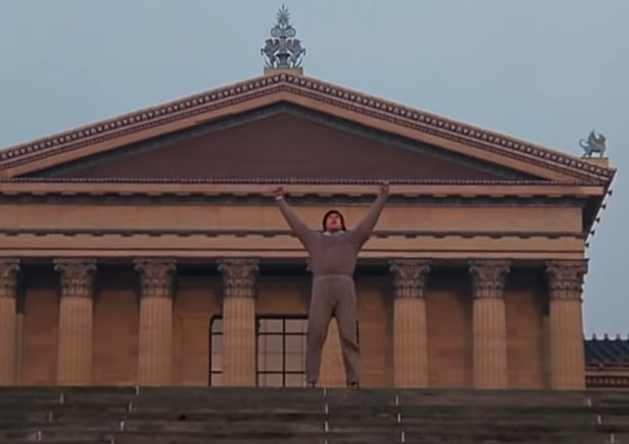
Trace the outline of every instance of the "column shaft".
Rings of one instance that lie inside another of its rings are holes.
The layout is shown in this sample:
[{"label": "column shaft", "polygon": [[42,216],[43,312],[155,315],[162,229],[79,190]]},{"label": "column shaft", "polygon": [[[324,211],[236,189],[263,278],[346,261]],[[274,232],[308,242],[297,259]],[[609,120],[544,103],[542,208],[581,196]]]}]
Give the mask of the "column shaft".
[{"label": "column shaft", "polygon": [[394,301],[394,387],[411,388],[423,388],[428,386],[428,361],[426,303],[424,298],[416,298],[412,299],[399,299]]},{"label": "column shaft", "polygon": [[172,365],[173,329],[172,310],[173,276],[176,267],[175,260],[161,259],[136,260],[136,269],[140,274],[142,291],[140,303],[139,336],[138,367],[138,384],[145,386],[164,386],[172,384]]},{"label": "column shaft", "polygon": [[587,261],[552,261],[547,264],[547,272],[549,277],[550,305],[550,380],[552,389],[585,389],[585,362],[583,338],[582,299],[582,288],[584,276],[587,272]]},{"label": "column shaft", "polygon": [[140,316],[139,350],[138,365],[138,377],[140,385],[152,385],[157,386],[170,384],[172,372],[172,299],[163,297],[146,297],[141,299]]},{"label": "column shaft", "polygon": [[473,261],[470,265],[470,271],[472,275],[473,291],[473,360],[474,384],[476,388],[506,388],[508,384],[508,372],[506,326],[506,312],[503,294],[506,275],[509,271],[509,263],[505,261],[484,260],[486,261]]},{"label": "column shaft", "polygon": [[428,386],[428,357],[426,304],[424,296],[427,277],[430,267],[427,261],[408,259],[391,260],[390,269],[393,275],[395,291],[393,333],[394,386],[405,388],[422,388]]},{"label": "column shaft", "polygon": [[57,384],[62,385],[89,385],[92,381],[92,360],[93,290],[92,279],[96,264],[94,260],[82,259],[60,259],[55,261],[55,270],[60,274],[61,284],[61,295],[59,321],[57,367]]},{"label": "column shaft", "polygon": [[23,380],[22,376],[23,368],[23,342],[24,330],[24,313],[18,310],[16,318],[16,336],[15,369],[15,385],[21,385]]},{"label": "column shaft", "polygon": [[16,303],[17,281],[19,269],[19,261],[15,259],[0,259],[0,386],[13,385],[16,383]]},{"label": "column shaft", "polygon": [[253,259],[228,259],[220,262],[219,269],[223,275],[224,285],[223,320],[223,373],[222,380],[224,386],[256,386],[256,358],[255,281],[258,270],[258,261]]}]

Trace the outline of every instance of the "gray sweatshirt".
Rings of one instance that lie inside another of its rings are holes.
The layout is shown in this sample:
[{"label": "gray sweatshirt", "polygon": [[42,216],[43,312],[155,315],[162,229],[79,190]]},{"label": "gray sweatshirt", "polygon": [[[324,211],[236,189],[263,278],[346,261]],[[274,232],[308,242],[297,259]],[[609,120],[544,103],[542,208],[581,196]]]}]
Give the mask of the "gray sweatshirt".
[{"label": "gray sweatshirt", "polygon": [[334,233],[326,233],[309,228],[293,211],[283,199],[278,200],[280,210],[289,225],[308,252],[310,257],[310,266],[313,276],[336,275],[353,276],[359,251],[371,235],[387,200],[387,194],[381,193],[362,220],[351,231],[341,231]]}]

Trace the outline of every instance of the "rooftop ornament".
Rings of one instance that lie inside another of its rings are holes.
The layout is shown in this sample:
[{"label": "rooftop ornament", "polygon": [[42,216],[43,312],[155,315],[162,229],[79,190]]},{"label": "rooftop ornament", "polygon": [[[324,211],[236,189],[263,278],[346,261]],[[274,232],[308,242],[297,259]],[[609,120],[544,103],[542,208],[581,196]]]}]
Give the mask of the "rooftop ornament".
[{"label": "rooftop ornament", "polygon": [[293,70],[301,70],[301,65],[306,51],[302,46],[300,40],[296,38],[296,31],[290,23],[290,16],[288,10],[283,4],[277,14],[277,22],[270,32],[272,38],[266,39],[265,46],[261,49],[261,53],[265,58],[266,70],[286,69]]},{"label": "rooftop ornament", "polygon": [[595,130],[592,130],[589,135],[587,139],[581,139],[579,143],[581,147],[585,152],[584,157],[593,157],[593,153],[598,153],[600,157],[604,156],[606,149],[606,137],[602,134],[596,134]]}]

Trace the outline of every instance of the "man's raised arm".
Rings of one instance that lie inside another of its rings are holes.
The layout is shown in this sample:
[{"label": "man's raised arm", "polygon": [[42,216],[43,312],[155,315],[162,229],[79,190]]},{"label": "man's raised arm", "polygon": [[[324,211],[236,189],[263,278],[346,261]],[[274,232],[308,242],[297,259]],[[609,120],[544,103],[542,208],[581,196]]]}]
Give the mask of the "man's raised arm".
[{"label": "man's raised arm", "polygon": [[284,192],[282,188],[279,188],[273,191],[275,199],[278,204],[280,211],[288,224],[305,248],[308,249],[312,241],[317,233],[306,225],[295,213],[292,209],[286,202],[284,198]]},{"label": "man's raised arm", "polygon": [[383,182],[380,187],[380,192],[376,200],[372,205],[365,216],[363,218],[350,233],[352,239],[357,248],[360,248],[370,237],[377,223],[386,203],[389,190],[389,186],[388,182]]}]

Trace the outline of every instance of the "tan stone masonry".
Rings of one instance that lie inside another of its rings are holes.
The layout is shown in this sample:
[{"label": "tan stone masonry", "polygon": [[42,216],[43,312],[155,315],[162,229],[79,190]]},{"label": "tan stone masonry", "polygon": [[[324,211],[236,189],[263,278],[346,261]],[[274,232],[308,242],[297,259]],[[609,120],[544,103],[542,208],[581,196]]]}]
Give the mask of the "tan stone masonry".
[{"label": "tan stone masonry", "polygon": [[57,371],[57,381],[59,385],[90,385],[92,381],[92,349],[93,327],[93,273],[96,268],[96,261],[91,259],[61,259],[55,261],[55,270],[60,274],[61,288],[61,294],[59,318],[59,329]]},{"label": "tan stone masonry", "polygon": [[16,379],[16,301],[17,280],[19,269],[19,261],[16,259],[0,259],[0,385],[10,385],[15,383]]},{"label": "tan stone masonry", "polygon": [[428,261],[408,259],[391,260],[390,270],[393,275],[395,290],[393,332],[394,387],[417,388],[426,387],[428,383],[428,357],[427,334],[426,303],[424,296],[427,275],[430,270]]},{"label": "tan stone masonry", "polygon": [[255,283],[258,270],[258,261],[254,259],[243,259],[239,258],[224,260],[219,263],[219,270],[223,276],[224,286],[223,319],[223,386],[256,386],[256,347],[255,314]]},{"label": "tan stone masonry", "polygon": [[474,384],[476,388],[506,388],[508,381],[507,342],[506,329],[506,315],[504,297],[504,288],[506,275],[509,271],[509,262],[499,260],[471,261],[470,271],[472,275],[473,297],[473,358]]},{"label": "tan stone masonry", "polygon": [[550,301],[550,354],[551,358],[550,373],[551,389],[583,389],[585,385],[585,365],[583,335],[582,304],[582,289],[584,276],[587,272],[587,261],[550,261],[547,265],[547,271],[549,279]]},{"label": "tan stone masonry", "polygon": [[138,385],[159,386],[172,384],[172,347],[173,341],[172,298],[173,276],[175,269],[175,261],[169,260],[150,259],[136,261],[136,269],[140,274],[142,291],[140,306],[138,374]]}]

